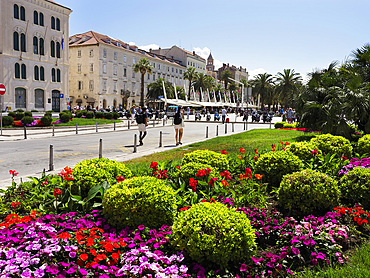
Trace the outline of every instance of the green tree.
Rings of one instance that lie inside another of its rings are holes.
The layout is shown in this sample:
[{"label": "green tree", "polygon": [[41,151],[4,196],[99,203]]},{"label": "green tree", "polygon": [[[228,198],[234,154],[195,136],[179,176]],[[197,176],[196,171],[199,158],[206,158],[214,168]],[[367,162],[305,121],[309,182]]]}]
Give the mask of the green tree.
[{"label": "green tree", "polygon": [[354,70],[362,76],[365,82],[370,82],[370,44],[366,44],[363,46],[353,51],[351,54],[352,59],[351,60]]},{"label": "green tree", "polygon": [[273,79],[272,75],[267,73],[262,73],[264,74],[258,74],[258,75],[254,77],[254,79],[250,81],[251,86],[252,84],[253,90],[253,95],[257,98],[259,94],[261,98],[261,106],[262,108],[265,103],[265,99],[269,98],[269,97],[273,92],[274,79]]},{"label": "green tree", "polygon": [[193,67],[189,67],[184,73],[183,75],[184,79],[188,80],[189,82],[189,89],[188,94],[190,95],[192,83],[196,78],[197,80],[198,73],[197,73],[195,68]]},{"label": "green tree", "polygon": [[230,78],[233,76],[232,73],[228,70],[224,70],[226,71],[223,71],[220,75],[219,79],[224,82],[224,85],[226,91],[227,89],[228,83],[230,82]]},{"label": "green tree", "polygon": [[276,77],[277,85],[276,89],[280,100],[284,105],[286,107],[292,106],[292,105],[294,101],[294,97],[295,93],[297,93],[299,88],[301,84],[302,78],[298,72],[297,74],[294,70],[290,69],[284,69],[283,73],[279,72],[278,72]]},{"label": "green tree", "polygon": [[171,99],[174,98],[174,89],[171,83],[167,81],[165,81],[164,80],[163,78],[159,78],[154,82],[150,83],[148,86],[148,91],[146,97],[149,99],[153,100],[157,100],[159,96],[164,96],[163,86],[163,82],[162,84],[163,80],[165,83],[165,86],[167,98]]},{"label": "green tree", "polygon": [[133,69],[135,73],[140,72],[141,74],[141,87],[140,102],[139,106],[144,106],[144,82],[145,74],[147,73],[152,74],[152,70],[153,68],[148,59],[144,58],[141,58],[135,65],[134,63]]}]

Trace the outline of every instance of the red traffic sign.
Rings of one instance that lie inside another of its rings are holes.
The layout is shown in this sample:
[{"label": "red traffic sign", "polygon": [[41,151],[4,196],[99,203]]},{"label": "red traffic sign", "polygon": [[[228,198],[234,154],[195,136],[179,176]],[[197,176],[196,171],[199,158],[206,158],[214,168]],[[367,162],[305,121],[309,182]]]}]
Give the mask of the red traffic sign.
[{"label": "red traffic sign", "polygon": [[5,85],[0,83],[0,95],[4,95],[6,91],[6,89]]}]

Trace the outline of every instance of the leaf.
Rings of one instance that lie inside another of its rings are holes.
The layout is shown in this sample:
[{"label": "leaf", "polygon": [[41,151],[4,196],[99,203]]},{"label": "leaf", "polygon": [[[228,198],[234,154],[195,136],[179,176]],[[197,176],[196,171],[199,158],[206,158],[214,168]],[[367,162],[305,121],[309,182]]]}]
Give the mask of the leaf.
[{"label": "leaf", "polygon": [[90,189],[87,195],[87,197],[86,202],[87,202],[94,198],[97,194],[98,192],[99,194],[100,190],[104,185],[105,182],[106,184],[106,181],[101,184],[97,185],[96,185]]}]

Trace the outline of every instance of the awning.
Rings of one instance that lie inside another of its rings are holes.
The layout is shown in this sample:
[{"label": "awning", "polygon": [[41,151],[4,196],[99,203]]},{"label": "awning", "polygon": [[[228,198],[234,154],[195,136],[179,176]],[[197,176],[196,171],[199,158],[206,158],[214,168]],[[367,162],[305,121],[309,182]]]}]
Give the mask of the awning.
[{"label": "awning", "polygon": [[82,103],[82,99],[78,99],[77,98],[76,103]]},{"label": "awning", "polygon": [[95,102],[95,99],[91,97],[90,96],[87,100],[88,103],[92,103]]},{"label": "awning", "polygon": [[201,107],[201,105],[195,103],[189,102],[184,101],[186,100],[176,99],[169,99],[165,100],[164,98],[159,99],[163,102],[167,102],[167,104],[176,105],[186,106],[195,107]]}]

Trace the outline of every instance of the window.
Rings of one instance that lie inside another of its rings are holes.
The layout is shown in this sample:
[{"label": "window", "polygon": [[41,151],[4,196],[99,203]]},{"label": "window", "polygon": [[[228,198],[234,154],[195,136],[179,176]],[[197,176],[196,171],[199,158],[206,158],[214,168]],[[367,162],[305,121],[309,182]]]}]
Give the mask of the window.
[{"label": "window", "polygon": [[153,68],[155,68],[155,61],[153,64]]},{"label": "window", "polygon": [[15,88],[15,107],[18,108],[26,108],[26,89],[22,88]]},{"label": "window", "polygon": [[44,55],[44,40],[45,39],[41,38],[39,40],[39,51],[40,55]]},{"label": "window", "polygon": [[25,18],[25,9],[22,5],[20,8],[20,19],[23,21],[27,20]]},{"label": "window", "polygon": [[90,65],[90,72],[93,72],[94,70],[94,65],[92,62]]},{"label": "window", "polygon": [[132,71],[132,76],[133,80],[135,77],[135,73],[136,72]]},{"label": "window", "polygon": [[44,90],[40,89],[36,89],[35,92],[35,108],[44,108]]},{"label": "window", "polygon": [[91,80],[89,82],[89,88],[90,90],[94,90],[94,82],[95,81]]},{"label": "window", "polygon": [[15,63],[15,78],[19,79],[20,77],[20,67],[19,63]]},{"label": "window", "polygon": [[103,64],[103,73],[107,73],[107,65],[105,64]]},{"label": "window", "polygon": [[127,60],[127,59],[126,55],[124,55],[124,60],[123,58],[124,62],[125,64]]},{"label": "window", "polygon": [[57,82],[61,82],[61,70],[59,69],[57,69]]},{"label": "window", "polygon": [[132,92],[136,91],[135,90],[135,83],[132,83]]},{"label": "window", "polygon": [[117,65],[114,65],[113,72],[114,75],[117,75]]},{"label": "window", "polygon": [[180,74],[182,74],[182,70],[180,70]]},{"label": "window", "polygon": [[128,69],[124,68],[123,75],[125,77],[127,77],[127,70]]},{"label": "window", "polygon": [[114,52],[114,60],[117,60],[117,52]]},{"label": "window", "polygon": [[52,15],[51,20],[51,29],[54,29],[55,31],[55,19]]},{"label": "window", "polygon": [[78,90],[82,90],[83,88],[83,82],[82,81],[78,81]]},{"label": "window", "polygon": [[91,57],[93,57],[93,50],[90,50],[89,55]]},{"label": "window", "polygon": [[78,50],[77,56],[80,58],[81,56],[81,50]]},{"label": "window", "polygon": [[174,68],[172,66],[172,72],[174,72]]},{"label": "window", "polygon": [[21,77],[22,79],[26,79],[26,75],[27,77],[26,72],[26,66],[27,65],[23,64],[21,66]]},{"label": "window", "polygon": [[107,57],[107,53],[106,49],[103,49],[103,57],[106,58]]},{"label": "window", "polygon": [[178,73],[178,69],[176,67],[176,73]]},{"label": "window", "polygon": [[78,69],[78,73],[81,73],[81,64],[78,64],[77,67]]},{"label": "window", "polygon": [[170,71],[170,67],[166,67],[168,68],[168,73]]},{"label": "window", "polygon": [[15,19],[19,19],[19,9],[18,5],[14,4],[14,15],[13,15]]},{"label": "window", "polygon": [[35,35],[33,38],[33,52],[34,54],[38,54],[38,39]]},{"label": "window", "polygon": [[155,73],[153,73],[153,81],[155,81]]},{"label": "window", "polygon": [[150,80],[150,74],[148,72],[147,77],[147,79]]},{"label": "window", "polygon": [[40,12],[39,15],[39,24],[40,26],[44,26],[44,17],[43,13]]},{"label": "window", "polygon": [[51,41],[50,45],[51,57],[55,57],[55,42],[53,41]]},{"label": "window", "polygon": [[26,52],[26,38],[24,33],[22,33],[20,37],[21,41],[20,40],[21,52]]},{"label": "window", "polygon": [[135,63],[135,57],[133,57],[132,62],[134,65]]},{"label": "window", "polygon": [[19,34],[16,32],[14,32],[13,35],[13,49],[17,51],[19,51]]},{"label": "window", "polygon": [[53,67],[51,71],[52,78],[52,82],[56,82],[56,71]]},{"label": "window", "polygon": [[158,69],[162,68],[161,67],[159,63],[158,65]]},{"label": "window", "polygon": [[39,21],[38,23],[39,15],[37,11],[34,11],[34,24],[38,25]]},{"label": "window", "polygon": [[114,84],[113,89],[116,93],[117,89],[117,81],[114,81],[113,86]]},{"label": "window", "polygon": [[40,67],[36,66],[34,68],[34,78],[35,80],[39,80],[39,68]]},{"label": "window", "polygon": [[103,80],[103,90],[106,90],[107,85],[107,81],[105,80]]},{"label": "window", "polygon": [[56,30],[60,31],[60,19],[58,18],[56,18]]},{"label": "window", "polygon": [[57,42],[56,45],[56,54],[57,58],[60,58],[61,56],[61,50],[60,52],[61,48],[60,42]]},{"label": "window", "polygon": [[40,68],[40,79],[41,81],[45,81],[44,67],[42,65]]}]

